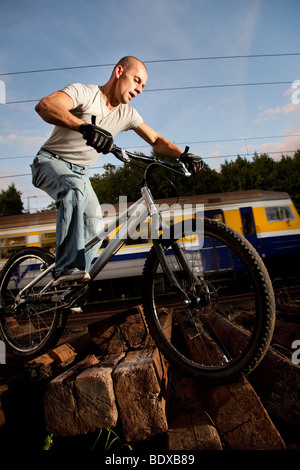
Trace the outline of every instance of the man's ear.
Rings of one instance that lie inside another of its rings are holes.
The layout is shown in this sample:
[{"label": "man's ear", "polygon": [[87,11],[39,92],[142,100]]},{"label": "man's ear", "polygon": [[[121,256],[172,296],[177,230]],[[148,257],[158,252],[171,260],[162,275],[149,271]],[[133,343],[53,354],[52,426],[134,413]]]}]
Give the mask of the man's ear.
[{"label": "man's ear", "polygon": [[121,65],[118,65],[115,69],[115,75],[118,80],[122,74],[124,69],[123,68]]}]

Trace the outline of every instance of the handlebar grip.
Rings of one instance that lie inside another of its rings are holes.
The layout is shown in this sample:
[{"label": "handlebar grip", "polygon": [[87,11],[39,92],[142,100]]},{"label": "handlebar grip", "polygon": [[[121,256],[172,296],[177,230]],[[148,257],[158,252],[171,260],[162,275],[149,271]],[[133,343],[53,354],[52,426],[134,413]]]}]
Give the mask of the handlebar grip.
[{"label": "handlebar grip", "polygon": [[[110,150],[110,154],[111,153],[122,162],[126,162],[130,161],[128,157],[126,155],[124,150],[118,147],[114,144],[113,145]],[[125,159],[124,157],[125,155]]]},{"label": "handlebar grip", "polygon": [[[126,151],[114,144],[110,150],[110,151],[115,157],[124,163],[130,163],[131,159],[140,161],[149,164],[153,163],[165,165],[171,169],[178,168],[182,168],[184,176],[191,176],[191,174],[186,167],[182,161],[171,162],[157,159],[157,158],[136,154]],[[189,147],[186,147],[185,152],[188,153]]]}]

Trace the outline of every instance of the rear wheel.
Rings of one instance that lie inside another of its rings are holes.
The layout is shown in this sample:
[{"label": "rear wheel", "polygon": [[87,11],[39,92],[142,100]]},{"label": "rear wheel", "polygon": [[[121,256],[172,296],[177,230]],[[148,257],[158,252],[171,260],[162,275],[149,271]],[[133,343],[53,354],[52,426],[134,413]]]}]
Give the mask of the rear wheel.
[{"label": "rear wheel", "polygon": [[54,257],[40,248],[30,247],[16,253],[6,264],[0,276],[0,333],[7,346],[14,354],[27,359],[34,357],[54,345],[61,335],[65,326],[66,316],[59,303],[53,302],[53,296],[56,292],[53,288],[45,289],[46,284],[51,280],[53,275],[51,271],[36,284],[28,289],[22,294],[23,289],[54,262]]},{"label": "rear wheel", "polygon": [[264,356],[271,340],[275,318],[275,305],[272,287],[267,271],[260,257],[246,239],[229,227],[214,220],[204,219],[204,233],[197,231],[195,219],[189,230],[184,231],[183,224],[176,224],[172,232],[182,235],[174,238],[172,234],[169,240],[160,240],[169,267],[184,291],[184,295],[178,293],[162,270],[154,246],[151,250],[144,267],[144,287],[143,301],[146,318],[151,334],[167,359],[185,371],[205,380],[217,383],[224,383],[240,378],[253,370]]}]

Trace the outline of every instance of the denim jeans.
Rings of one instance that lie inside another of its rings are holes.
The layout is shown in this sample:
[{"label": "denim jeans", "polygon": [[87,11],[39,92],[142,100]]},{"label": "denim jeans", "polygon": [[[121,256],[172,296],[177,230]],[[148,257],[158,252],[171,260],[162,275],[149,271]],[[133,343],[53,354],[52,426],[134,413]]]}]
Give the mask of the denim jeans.
[{"label": "denim jeans", "polygon": [[73,268],[78,268],[81,270],[88,270],[99,247],[99,243],[85,253],[84,247],[86,242],[100,230],[103,226],[103,222],[101,208],[88,176],[88,169],[66,162],[43,149],[40,149],[31,166],[32,174],[32,181],[34,186],[45,191],[50,197],[54,199],[57,207],[56,230],[56,273],[59,274]]}]

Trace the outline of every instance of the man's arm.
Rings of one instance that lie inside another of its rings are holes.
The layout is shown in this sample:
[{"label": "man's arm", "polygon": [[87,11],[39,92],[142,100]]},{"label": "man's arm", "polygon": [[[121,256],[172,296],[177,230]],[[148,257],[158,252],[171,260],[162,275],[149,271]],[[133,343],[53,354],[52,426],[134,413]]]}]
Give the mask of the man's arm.
[{"label": "man's arm", "polygon": [[64,127],[75,131],[79,131],[79,126],[85,122],[78,118],[71,113],[70,112],[74,105],[72,98],[63,91],[57,91],[41,99],[39,103],[36,105],[35,110],[45,122],[62,127]]},{"label": "man's arm", "polygon": [[155,131],[151,127],[144,123],[143,123],[135,129],[135,132],[149,144],[153,147],[156,152],[162,155],[177,158],[181,156],[183,152],[177,145],[173,143],[161,136]]}]

